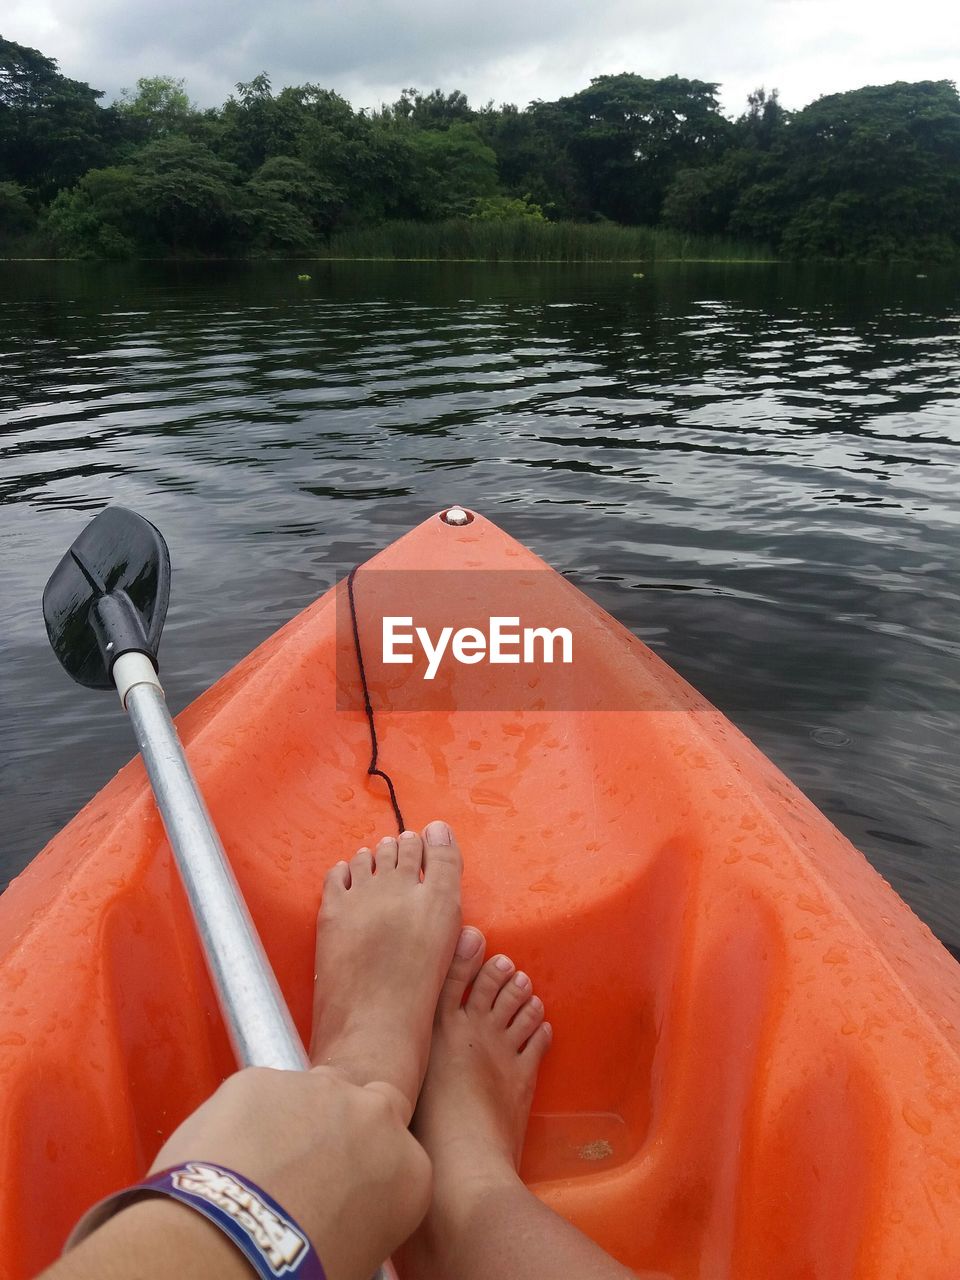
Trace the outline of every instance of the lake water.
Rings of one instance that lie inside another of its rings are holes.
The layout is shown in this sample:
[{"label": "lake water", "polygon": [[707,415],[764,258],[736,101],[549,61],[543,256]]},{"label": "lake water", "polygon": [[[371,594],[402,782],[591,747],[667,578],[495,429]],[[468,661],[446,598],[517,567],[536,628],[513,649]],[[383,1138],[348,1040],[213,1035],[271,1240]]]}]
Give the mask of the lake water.
[{"label": "lake water", "polygon": [[0,886],[15,873],[132,752],[130,736],[111,698],[73,687],[48,652],[38,603],[47,574],[80,528],[108,500],[138,508],[164,530],[175,560],[174,595],[162,652],[165,684],[175,711],[348,569],[439,507],[455,500],[481,510],[566,573],[674,665],[755,740],[869,857],[949,946],[960,955],[960,776],[957,763],[960,722],[960,274],[893,270],[684,265],[579,267],[400,264],[140,265],[0,264],[0,538],[2,542],[2,696]]}]

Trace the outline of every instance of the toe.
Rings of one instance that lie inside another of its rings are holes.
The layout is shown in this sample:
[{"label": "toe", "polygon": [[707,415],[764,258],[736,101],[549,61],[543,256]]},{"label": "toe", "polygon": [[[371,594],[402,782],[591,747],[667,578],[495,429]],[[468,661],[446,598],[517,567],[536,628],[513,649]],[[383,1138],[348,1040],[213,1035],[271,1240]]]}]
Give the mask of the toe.
[{"label": "toe", "polygon": [[502,955],[496,955],[485,963],[476,978],[467,1001],[467,1007],[470,1012],[489,1013],[500,991],[510,978],[515,967],[511,959]]},{"label": "toe", "polygon": [[553,1032],[551,1024],[544,1021],[529,1038],[520,1053],[521,1059],[529,1063],[535,1072],[552,1043]]},{"label": "toe", "polygon": [[396,838],[391,836],[384,836],[379,840],[375,853],[375,865],[377,872],[396,869],[398,861],[398,842]]},{"label": "toe", "polygon": [[466,988],[476,977],[482,963],[485,939],[482,933],[470,925],[462,929],[451,965],[441,991],[438,1003],[438,1013],[444,1014],[458,1010],[461,1005]]},{"label": "toe", "polygon": [[399,838],[399,849],[397,865],[399,870],[419,876],[423,857],[423,847],[420,835],[411,831],[404,831]]},{"label": "toe", "polygon": [[496,1022],[500,1027],[505,1028],[523,1004],[528,1001],[532,994],[532,985],[528,976],[521,970],[513,975],[512,979],[500,989],[493,1006],[493,1015]]},{"label": "toe", "polygon": [[334,896],[349,888],[351,880],[350,866],[345,860],[341,860],[328,870],[325,876],[323,886],[323,898],[325,899],[329,896]]},{"label": "toe", "polygon": [[544,1008],[542,1001],[536,996],[532,996],[520,1009],[516,1014],[507,1031],[507,1036],[516,1046],[518,1050],[524,1045],[543,1022]]},{"label": "toe", "polygon": [[432,821],[423,831],[423,852],[424,882],[441,885],[458,886],[462,875],[463,862],[461,852],[449,825],[442,821]]},{"label": "toe", "polygon": [[370,877],[373,870],[373,854],[369,848],[365,847],[359,849],[350,861],[349,866],[352,886]]}]

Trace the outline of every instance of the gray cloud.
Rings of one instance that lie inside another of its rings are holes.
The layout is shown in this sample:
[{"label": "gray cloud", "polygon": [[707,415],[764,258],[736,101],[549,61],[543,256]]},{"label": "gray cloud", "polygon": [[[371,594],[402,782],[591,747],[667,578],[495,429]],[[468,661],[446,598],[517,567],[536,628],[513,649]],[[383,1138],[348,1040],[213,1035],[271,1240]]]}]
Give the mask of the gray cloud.
[{"label": "gray cloud", "polygon": [[747,91],[759,84],[779,87],[787,106],[800,106],[820,94],[894,79],[953,78],[960,67],[960,29],[953,4],[942,0],[915,0],[910,6],[875,0],[727,0],[721,7],[709,0],[592,0],[487,0],[482,4],[452,4],[447,0],[270,0],[8,0],[3,34],[56,56],[65,72],[114,94],[143,75],[166,73],[185,77],[191,96],[205,106],[221,103],[237,81],[267,70],[275,86],[313,81],[338,90],[359,106],[392,100],[404,86],[463,88],[474,102],[550,98],[582,88],[592,75],[629,70],[648,75],[680,74],[720,82],[727,111],[741,110]]}]

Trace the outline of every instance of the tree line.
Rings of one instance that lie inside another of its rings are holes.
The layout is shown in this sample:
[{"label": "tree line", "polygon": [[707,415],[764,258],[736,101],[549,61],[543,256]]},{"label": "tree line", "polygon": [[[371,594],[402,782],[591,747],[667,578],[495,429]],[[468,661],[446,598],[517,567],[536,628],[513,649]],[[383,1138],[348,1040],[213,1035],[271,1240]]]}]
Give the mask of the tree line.
[{"label": "tree line", "polygon": [[960,255],[960,97],[951,81],[901,82],[826,96],[797,111],[786,111],[775,92],[755,91],[736,120],[721,113],[717,84],[675,76],[651,80],[634,74],[600,75],[581,91],[551,102],[473,107],[462,92],[408,90],[377,110],[356,110],[339,93],[312,83],[274,91],[266,73],[242,83],[221,107],[201,110],[190,102],[181,79],[148,77],[107,106],[100,91],[62,75],[54,58],[0,37],[0,248],[43,246],[55,254],[87,257],[305,255],[320,249],[334,233],[402,220],[433,223],[451,219],[567,222],[651,227],[762,244],[784,258],[950,259]]}]

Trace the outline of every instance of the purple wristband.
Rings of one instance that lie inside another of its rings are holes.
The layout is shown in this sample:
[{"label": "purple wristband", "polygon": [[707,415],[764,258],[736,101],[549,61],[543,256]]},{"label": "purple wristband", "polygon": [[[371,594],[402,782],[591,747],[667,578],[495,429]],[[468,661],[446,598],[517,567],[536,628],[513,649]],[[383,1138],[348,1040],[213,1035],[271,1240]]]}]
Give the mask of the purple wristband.
[{"label": "purple wristband", "polygon": [[68,1238],[65,1251],[77,1244],[118,1211],[142,1196],[159,1194],[171,1197],[199,1212],[226,1234],[243,1253],[262,1280],[290,1277],[294,1280],[326,1280],[325,1272],[307,1234],[269,1195],[249,1180],[226,1168],[209,1162],[194,1161],[164,1170],[140,1183],[104,1199],[85,1214]]}]

